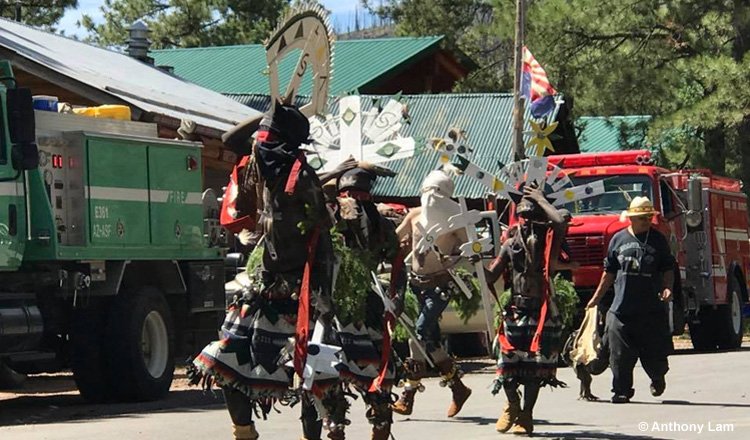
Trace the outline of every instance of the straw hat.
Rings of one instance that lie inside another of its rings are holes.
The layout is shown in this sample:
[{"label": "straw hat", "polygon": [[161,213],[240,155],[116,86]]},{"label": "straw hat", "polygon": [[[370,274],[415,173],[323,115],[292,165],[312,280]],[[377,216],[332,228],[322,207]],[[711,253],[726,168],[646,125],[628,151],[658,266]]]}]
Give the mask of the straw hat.
[{"label": "straw hat", "polygon": [[627,210],[623,211],[620,216],[620,221],[624,222],[626,218],[637,216],[642,216],[653,215],[657,213],[651,201],[648,197],[642,196],[638,196],[633,198]]}]

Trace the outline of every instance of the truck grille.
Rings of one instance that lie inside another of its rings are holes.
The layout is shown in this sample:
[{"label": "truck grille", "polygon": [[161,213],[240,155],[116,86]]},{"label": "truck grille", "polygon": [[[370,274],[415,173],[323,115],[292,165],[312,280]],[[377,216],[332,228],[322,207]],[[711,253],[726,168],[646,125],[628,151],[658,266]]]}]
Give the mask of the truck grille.
[{"label": "truck grille", "polygon": [[603,236],[568,236],[566,240],[569,247],[572,261],[577,262],[583,266],[595,266],[602,267],[603,261],[605,254],[605,248]]}]

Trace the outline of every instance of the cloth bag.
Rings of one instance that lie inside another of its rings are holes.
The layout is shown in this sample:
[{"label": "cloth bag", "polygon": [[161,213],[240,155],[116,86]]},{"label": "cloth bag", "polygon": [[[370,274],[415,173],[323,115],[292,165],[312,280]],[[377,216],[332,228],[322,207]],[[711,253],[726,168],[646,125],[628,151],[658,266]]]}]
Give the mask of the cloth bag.
[{"label": "cloth bag", "polygon": [[574,366],[579,365],[588,365],[597,360],[602,353],[602,340],[597,330],[598,307],[590,307],[586,309],[585,315],[573,343],[573,347],[570,353],[570,358]]}]

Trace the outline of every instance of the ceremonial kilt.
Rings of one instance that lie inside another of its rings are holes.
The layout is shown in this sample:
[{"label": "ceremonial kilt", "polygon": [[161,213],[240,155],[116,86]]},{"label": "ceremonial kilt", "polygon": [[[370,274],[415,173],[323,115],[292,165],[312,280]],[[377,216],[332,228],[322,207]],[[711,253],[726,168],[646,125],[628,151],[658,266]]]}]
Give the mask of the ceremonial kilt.
[{"label": "ceremonial kilt", "polygon": [[[381,367],[383,344],[383,311],[382,300],[373,292],[369,292],[366,303],[361,306],[367,308],[367,318],[364,322],[339,325],[336,334],[336,341],[342,347],[344,366],[341,370],[341,379],[351,384],[361,392],[367,392],[372,382],[379,374]],[[393,385],[395,377],[394,354],[391,348],[388,365],[381,388],[383,390],[390,390]]]},{"label": "ceremonial kilt", "polygon": [[294,394],[290,389],[292,384],[293,370],[289,363],[293,358],[296,323],[297,301],[291,300],[268,301],[243,298],[229,307],[221,331],[221,338],[205,347],[192,363],[200,372],[222,387],[228,387],[241,391],[253,400],[270,399],[284,400]]},{"label": "ceremonial kilt", "polygon": [[556,372],[561,345],[562,331],[562,321],[554,300],[550,298],[546,317],[540,337],[539,349],[536,353],[530,351],[532,341],[537,329],[541,308],[538,304],[524,304],[512,302],[504,310],[501,324],[495,343],[497,358],[497,376],[493,393],[498,392],[505,381],[512,381],[520,384],[537,383],[541,385],[564,386],[562,382],[556,379]]}]

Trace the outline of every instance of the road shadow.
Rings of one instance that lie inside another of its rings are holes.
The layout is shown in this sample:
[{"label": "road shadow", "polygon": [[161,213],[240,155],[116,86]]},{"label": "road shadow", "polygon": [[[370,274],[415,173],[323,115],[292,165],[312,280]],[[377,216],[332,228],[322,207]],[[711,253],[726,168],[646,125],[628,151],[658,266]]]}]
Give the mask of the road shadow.
[{"label": "road shadow", "polygon": [[449,423],[454,424],[458,423],[467,424],[472,424],[480,426],[495,425],[496,419],[478,416],[462,417],[458,416],[451,418],[441,418],[437,419],[421,418],[407,417],[403,419],[399,419],[394,422],[397,423],[414,422],[418,423],[422,422],[439,423]]},{"label": "road shadow", "polygon": [[[0,387],[0,393],[19,395],[38,395],[77,392],[77,387],[71,372],[66,370],[58,373],[49,373],[29,375],[18,384],[6,387]],[[187,375],[183,366],[178,366],[174,373],[173,382],[180,380],[187,381]],[[4,400],[0,398],[0,403]]]},{"label": "road shadow", "polygon": [[466,373],[493,374],[495,374],[495,362],[487,358],[477,358],[475,359],[463,359],[458,362],[462,370]]},{"label": "road shadow", "polygon": [[[667,405],[684,406],[702,406],[711,407],[734,408],[750,408],[750,404],[734,403],[708,402],[695,402],[684,400],[673,400],[651,401],[644,401],[632,400],[627,404],[621,404],[622,407],[626,407],[629,405],[648,405],[663,406]],[[594,404],[598,404],[613,405],[608,398],[601,398],[598,400],[588,401],[582,400],[580,401]]]},{"label": "road shadow", "polygon": [[[665,440],[664,438],[644,435],[633,435],[604,431],[592,430],[585,425],[569,422],[563,422],[540,419],[534,419],[534,425],[536,429],[531,437],[562,439],[577,439],[606,440],[610,439],[621,440]],[[414,418],[410,417],[396,422],[397,423],[413,422],[418,423],[422,422],[437,423],[463,423],[481,426],[494,426],[497,419],[477,416],[471,416],[461,417],[459,416],[451,419],[436,419]],[[557,428],[567,426],[572,428],[568,431],[545,431],[545,427],[552,427]]]},{"label": "road shadow", "polygon": [[567,432],[540,432],[535,430],[531,437],[546,438],[580,440],[596,440],[603,439],[607,440],[611,439],[618,440],[666,440],[665,438],[642,435],[630,435],[603,431],[583,430],[579,430]]},{"label": "road shadow", "polygon": [[[494,426],[497,420],[496,418],[491,418],[479,416],[457,416],[449,419],[440,418],[442,419],[429,419],[408,417],[397,421],[396,423],[409,422],[420,422],[443,423],[459,423],[474,424],[480,426],[490,425]],[[585,426],[576,423],[566,422],[551,422],[546,420],[534,418],[534,425],[575,426]]]},{"label": "road shadow", "polygon": [[[664,438],[644,435],[633,435],[604,431],[595,430],[591,428],[586,429],[586,425],[575,423],[534,419],[535,430],[532,437],[563,439],[590,439],[594,440],[603,439],[632,440],[661,440]],[[569,431],[543,431],[546,426],[552,427],[567,426],[578,426],[578,429],[573,428]],[[541,427],[542,431],[538,431]]]},{"label": "road shadow", "polygon": [[14,398],[0,401],[0,426],[9,426],[27,424],[45,424],[61,422],[83,422],[94,419],[132,417],[160,411],[181,412],[189,412],[211,410],[224,405],[224,399],[219,391],[187,390],[173,390],[164,398],[159,401],[131,403],[92,404],[84,400],[79,393],[46,395],[20,395]]},{"label": "road shadow", "polygon": [[[495,374],[496,370],[495,371],[496,364],[493,360],[486,358],[461,358],[456,361],[462,371],[466,374]],[[439,371],[435,368],[428,366],[425,372],[425,377],[439,377],[440,375]]]},{"label": "road shadow", "polygon": [[699,350],[692,348],[685,348],[675,349],[669,356],[678,355],[703,354],[718,354],[738,352],[750,352],[750,346],[743,345],[742,347],[734,349],[710,350]]},{"label": "road shadow", "polygon": [[750,404],[731,403],[711,402],[695,402],[683,400],[663,400],[659,402],[635,401],[631,401],[630,404],[645,405],[656,405],[661,406],[665,405],[688,406],[701,406],[712,407],[735,408],[750,408]]}]

